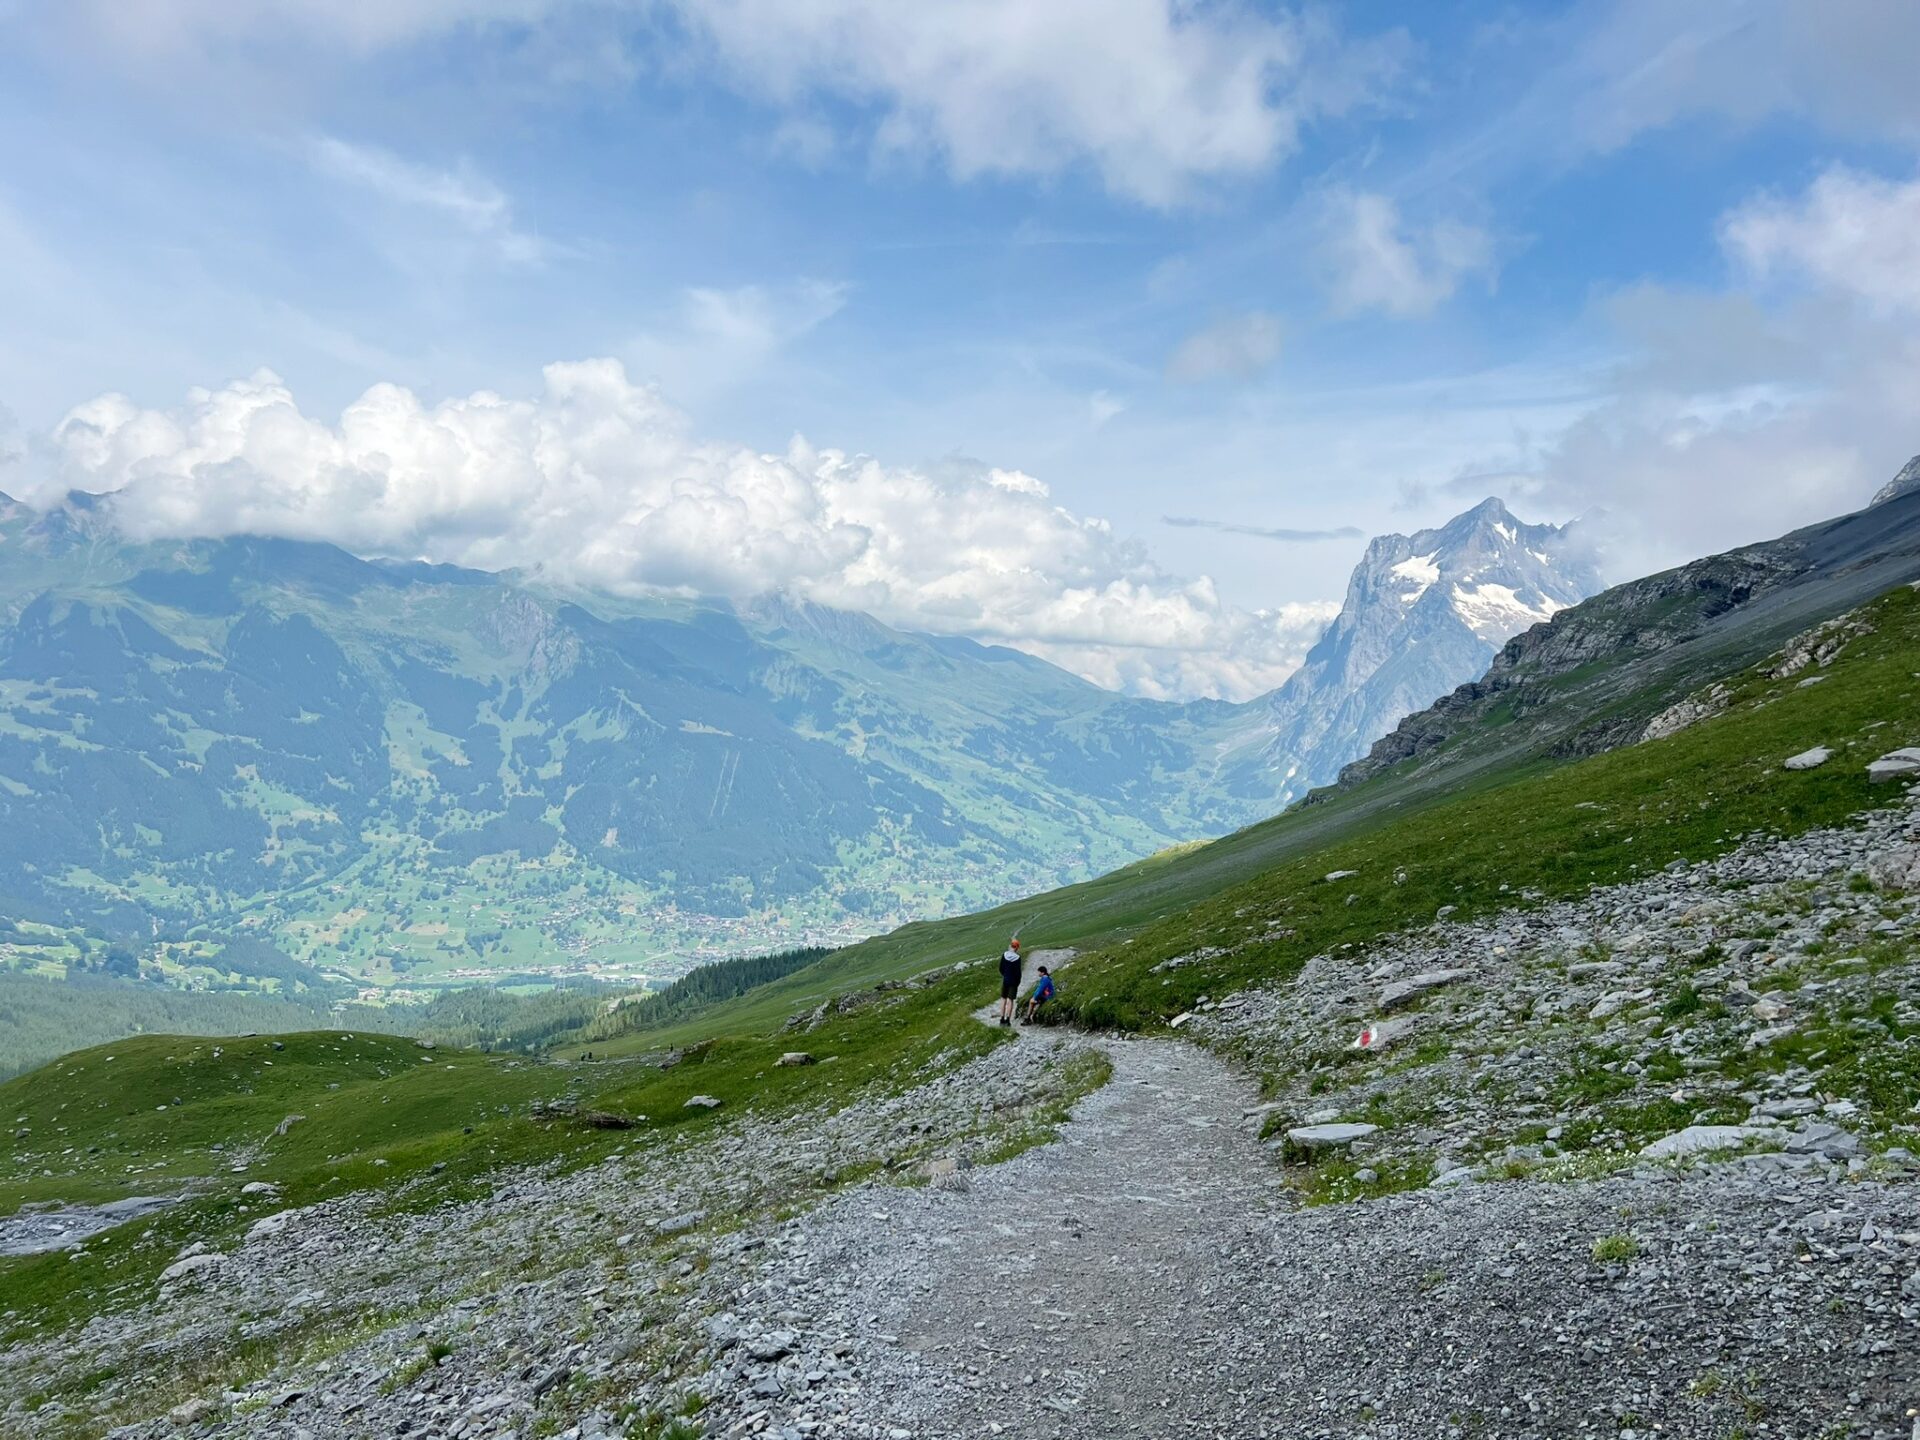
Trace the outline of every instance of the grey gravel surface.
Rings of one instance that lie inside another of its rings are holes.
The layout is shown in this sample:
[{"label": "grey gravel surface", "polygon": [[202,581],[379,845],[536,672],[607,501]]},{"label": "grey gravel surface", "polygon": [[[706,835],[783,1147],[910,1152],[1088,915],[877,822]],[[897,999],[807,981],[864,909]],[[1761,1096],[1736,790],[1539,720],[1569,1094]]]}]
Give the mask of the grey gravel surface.
[{"label": "grey gravel surface", "polygon": [[[774,1238],[778,1256],[714,1326],[721,1345],[716,1432],[869,1436],[1151,1436],[1752,1435],[1909,1437],[1920,1383],[1920,1189],[1741,1165],[1568,1184],[1526,1182],[1434,1191],[1303,1211],[1290,1204],[1240,1116],[1245,1090],[1212,1058],[1170,1041],[1115,1044],[1113,1082],[1085,1102],[1062,1142],[976,1176],[967,1192],[847,1198]],[[732,1341],[774,1330],[782,1334],[782,1361],[764,1366]],[[805,1381],[831,1355],[841,1377],[822,1391]],[[1594,1259],[1597,1242],[1632,1252],[1611,1264]]]}]

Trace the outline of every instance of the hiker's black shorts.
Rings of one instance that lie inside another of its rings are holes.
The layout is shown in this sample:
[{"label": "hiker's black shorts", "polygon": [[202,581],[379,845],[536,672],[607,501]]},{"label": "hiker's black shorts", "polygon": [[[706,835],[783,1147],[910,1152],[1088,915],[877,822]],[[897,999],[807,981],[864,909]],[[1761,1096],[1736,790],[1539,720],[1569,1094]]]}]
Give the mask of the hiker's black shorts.
[{"label": "hiker's black shorts", "polygon": [[1017,999],[1020,978],[1016,975],[1011,977],[1002,975],[1001,998],[1005,1000]]}]

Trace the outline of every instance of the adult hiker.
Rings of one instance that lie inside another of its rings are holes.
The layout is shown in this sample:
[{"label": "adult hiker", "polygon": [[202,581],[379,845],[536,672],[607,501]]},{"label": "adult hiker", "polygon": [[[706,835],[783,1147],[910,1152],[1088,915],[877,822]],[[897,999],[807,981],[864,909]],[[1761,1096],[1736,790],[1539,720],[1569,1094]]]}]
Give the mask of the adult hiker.
[{"label": "adult hiker", "polygon": [[1021,943],[1016,936],[1009,941],[1009,945],[1000,958],[999,967],[1001,980],[1000,1021],[1001,1026],[1011,1026],[1015,1010],[1022,973]]},{"label": "adult hiker", "polygon": [[1031,993],[1023,1024],[1031,1024],[1036,1016],[1041,1005],[1054,997],[1055,986],[1048,967],[1043,965],[1038,968],[1038,980]]}]

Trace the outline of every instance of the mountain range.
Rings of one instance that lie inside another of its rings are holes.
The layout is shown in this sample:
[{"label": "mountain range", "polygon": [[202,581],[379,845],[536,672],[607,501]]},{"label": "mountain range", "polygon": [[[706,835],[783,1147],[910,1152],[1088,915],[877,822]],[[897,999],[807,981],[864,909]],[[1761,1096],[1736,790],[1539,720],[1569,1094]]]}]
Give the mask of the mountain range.
[{"label": "mountain range", "polygon": [[700,958],[859,935],[1036,891],[1264,818],[1359,754],[1402,715],[1478,674],[1506,636],[1598,587],[1565,531],[1521,524],[1491,500],[1437,530],[1372,542],[1341,613],[1293,681],[1256,702],[1174,704],[1113,694],[1017,650],[895,630],[867,617],[773,596],[749,604],[577,593],[522,575],[363,559],[327,545],[253,537],[134,544],[117,536],[95,496],[43,512],[9,501],[0,515],[0,904],[17,921],[63,933],[73,947],[132,941],[151,978],[236,980],[235,956],[265,952],[344,981],[399,988],[508,973],[668,973]]}]

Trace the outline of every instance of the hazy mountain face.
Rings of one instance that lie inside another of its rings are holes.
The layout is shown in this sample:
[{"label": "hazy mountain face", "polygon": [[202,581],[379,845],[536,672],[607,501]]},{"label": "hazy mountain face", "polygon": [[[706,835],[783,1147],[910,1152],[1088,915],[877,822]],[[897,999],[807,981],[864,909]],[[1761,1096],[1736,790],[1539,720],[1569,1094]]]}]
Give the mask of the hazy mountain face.
[{"label": "hazy mountain face", "polygon": [[1437,529],[1376,538],[1353,573],[1341,612],[1292,678],[1263,703],[1262,722],[1268,733],[1258,764],[1288,799],[1331,780],[1401,719],[1482,673],[1506,640],[1602,589],[1575,528],[1523,524],[1496,499],[1490,499]]},{"label": "hazy mountain face", "polygon": [[0,519],[0,900],[8,913],[110,937],[169,937],[187,964],[202,934],[260,936],[295,957],[383,983],[479,968],[541,968],[593,958],[647,968],[659,957],[767,948],[810,936],[841,938],[1097,873],[1178,841],[1218,833],[1273,812],[1278,798],[1255,777],[1222,777],[1218,757],[1235,735],[1236,706],[1163,704],[1111,694],[1019,652],[892,631],[867,618],[772,600],[755,607],[562,594],[476,571],[364,562],[332,547],[253,539],[130,547],[98,532],[84,507],[43,516],[14,505]]},{"label": "hazy mountain face", "polygon": [[752,606],[561,593],[509,575],[363,561],[333,547],[252,538],[134,546],[114,539],[80,497],[62,511],[0,510],[0,906],[28,921],[138,942],[166,974],[205,965],[234,939],[379,985],[600,965],[661,971],[700,957],[855,935],[1091,876],[1164,847],[1260,820],[1358,755],[1403,716],[1478,673],[1507,636],[1596,588],[1560,530],[1522,525],[1491,501],[1439,530],[1375,540],[1353,578],[1345,609],[1288,686],[1253,704],[1167,704],[1112,694],[1021,652],[894,631],[866,617],[772,598]]}]

